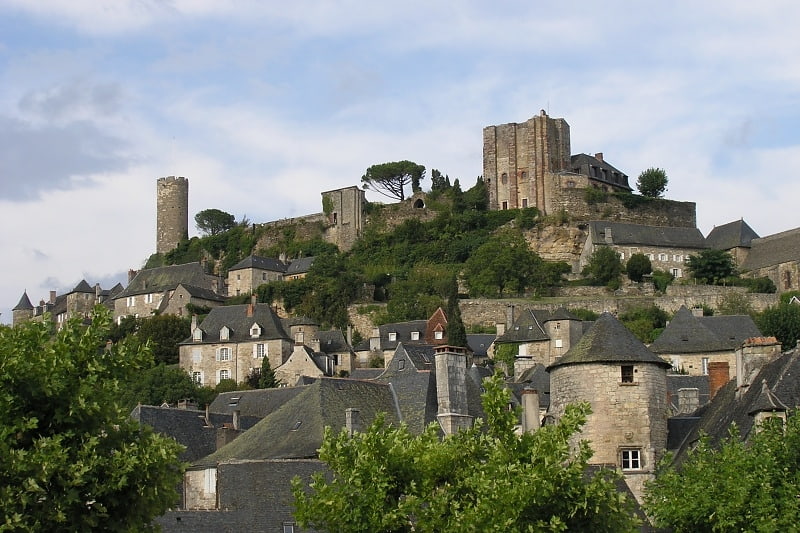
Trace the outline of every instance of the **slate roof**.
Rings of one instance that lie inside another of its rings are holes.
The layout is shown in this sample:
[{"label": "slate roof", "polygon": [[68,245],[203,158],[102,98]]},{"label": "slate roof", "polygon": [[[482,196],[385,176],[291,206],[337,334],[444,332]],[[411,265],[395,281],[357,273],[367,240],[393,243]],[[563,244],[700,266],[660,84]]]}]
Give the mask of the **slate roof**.
[{"label": "slate roof", "polygon": [[349,376],[350,379],[373,380],[380,376],[384,372],[385,368],[356,368],[352,370]]},{"label": "slate roof", "polygon": [[71,293],[90,293],[95,294],[95,288],[91,287],[85,279],[79,282],[76,287],[72,289]]},{"label": "slate roof", "polygon": [[800,261],[800,227],[783,232],[758,239],[751,240],[751,248],[746,258],[741,267],[743,271],[751,270],[776,265],[782,263],[794,261]]},{"label": "slate roof", "polygon": [[191,296],[197,298],[211,301],[224,302],[226,298],[209,289],[188,284],[184,283],[180,283],[179,286],[183,286]]},{"label": "slate roof", "polygon": [[[581,169],[579,173],[588,175],[593,179],[618,187],[624,188],[628,190],[632,190],[628,182],[628,176],[603,160],[587,154],[582,153],[580,154],[571,155],[570,160],[570,165],[572,169],[577,168]],[[607,170],[606,179],[593,175],[590,170],[592,166]],[[618,180],[614,181],[614,174],[618,175]]]},{"label": "slate roof", "polygon": [[467,343],[468,347],[475,357],[487,357],[488,355],[487,350],[495,340],[497,336],[493,334],[467,334]]},{"label": "slate roof", "polygon": [[[425,334],[427,326],[427,320],[414,320],[405,322],[385,324],[378,327],[381,350],[395,350],[400,343],[409,344],[415,343],[418,344],[424,343]],[[370,339],[368,338],[363,340],[354,347],[355,351],[366,351],[370,349]],[[411,340],[411,333],[415,331],[419,333],[419,340]],[[396,333],[396,339],[393,341],[388,340],[390,331]]]},{"label": "slate roof", "polygon": [[345,426],[345,409],[356,408],[360,410],[361,428],[366,428],[374,420],[378,413],[385,412],[387,421],[394,424],[400,423],[391,389],[387,384],[348,379],[320,378],[312,384],[302,388],[301,392],[233,441],[210,455],[198,461],[194,466],[211,466],[224,461],[302,458],[316,457],[321,444],[325,427],[330,427],[337,432]]},{"label": "slate roof", "polygon": [[315,257],[311,256],[312,257],[305,257],[292,260],[289,264],[286,269],[286,275],[288,276],[300,274],[309,272],[313,264]]},{"label": "slate roof", "polygon": [[[549,407],[550,403],[550,376],[544,365],[538,363],[531,367],[526,369],[517,379],[517,383],[522,386],[519,390],[519,392],[526,387],[537,390],[539,394],[540,407]],[[517,399],[522,400],[519,396]]]},{"label": "slate roof", "polygon": [[191,285],[199,287],[208,286],[210,276],[205,273],[202,266],[198,263],[186,263],[188,264],[175,265],[142,270],[137,273],[126,289],[117,295],[117,299],[140,294],[161,292],[174,289],[180,284]]},{"label": "slate roof", "polygon": [[24,291],[23,294],[18,303],[11,311],[18,310],[30,310],[35,308],[31,303],[26,291]]},{"label": "slate roof", "polygon": [[685,306],[681,306],[660,335],[649,347],[652,352],[662,354],[694,353],[736,350],[747,338],[763,336],[750,316],[745,315],[725,315],[705,317],[696,317]]},{"label": "slate roof", "polygon": [[710,403],[700,409],[696,414],[700,419],[684,440],[676,457],[676,461],[680,462],[696,440],[703,434],[709,435],[712,443],[717,443],[728,436],[728,430],[732,423],[736,424],[741,438],[747,438],[753,428],[754,418],[750,413],[754,413],[764,407],[764,380],[773,397],[784,405],[793,408],[800,406],[800,351],[793,349],[780,355],[777,359],[765,365],[753,380],[752,384],[740,398],[736,398],[736,379],[731,380],[719,390]]},{"label": "slate roof", "polygon": [[706,244],[710,249],[721,250],[729,250],[740,247],[750,247],[752,240],[760,237],[743,219],[718,226],[713,228],[706,238]]},{"label": "slate roof", "polygon": [[231,272],[236,270],[249,269],[257,269],[283,273],[285,273],[288,265],[277,259],[258,256],[254,255],[250,255],[232,267],[227,271]]},{"label": "slate roof", "polygon": [[693,388],[697,388],[699,395],[699,406],[705,405],[709,400],[709,382],[708,375],[693,376],[682,374],[677,374],[667,373],[667,383],[668,397],[673,407],[677,410],[678,404],[679,389]]},{"label": "slate roof", "polygon": [[590,235],[593,244],[607,244],[606,235],[606,229],[611,228],[611,244],[618,245],[644,245],[673,248],[687,248],[702,249],[706,248],[705,240],[701,232],[696,228],[652,226],[608,221],[589,221]]},{"label": "slate roof", "polygon": [[[224,342],[238,342],[254,340],[250,334],[250,327],[256,322],[261,328],[261,334],[257,339],[284,339],[291,340],[285,331],[280,320],[274,312],[269,304],[263,303],[258,303],[254,305],[253,316],[247,316],[247,311],[250,304],[245,304],[217,307],[212,308],[199,327],[204,332],[203,343],[211,343],[220,342],[220,331],[223,326],[230,328],[229,340]],[[193,343],[190,337],[185,343],[189,345]]]},{"label": "slate roof", "polygon": [[239,410],[241,416],[250,416],[264,418],[276,410],[282,405],[302,392],[302,387],[281,387],[277,388],[249,390],[220,393],[209,407],[209,412],[231,415],[235,410]]},{"label": "slate roof", "polygon": [[579,320],[579,318],[573,315],[563,308],[559,308],[553,311],[545,310],[535,310],[527,308],[523,310],[510,329],[504,334],[495,339],[495,343],[511,343],[545,341],[551,339],[544,329],[544,324],[549,321],[560,320]]},{"label": "slate roof", "polygon": [[620,322],[608,312],[603,312],[588,332],[559,359],[547,367],[548,373],[558,366],[592,363],[651,363],[667,368],[672,366],[653,353]]},{"label": "slate roof", "polygon": [[316,335],[320,342],[320,351],[326,354],[348,352],[352,352],[352,348],[347,343],[341,330],[331,330],[329,331],[318,331]]}]

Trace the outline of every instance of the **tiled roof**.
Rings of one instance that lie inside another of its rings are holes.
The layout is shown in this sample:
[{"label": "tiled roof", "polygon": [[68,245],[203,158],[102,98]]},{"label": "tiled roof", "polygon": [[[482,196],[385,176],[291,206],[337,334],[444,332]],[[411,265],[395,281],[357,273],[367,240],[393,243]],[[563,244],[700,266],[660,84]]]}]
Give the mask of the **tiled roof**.
[{"label": "tiled roof", "polygon": [[702,234],[697,228],[652,226],[608,221],[593,221],[589,223],[591,240],[593,244],[607,244],[607,229],[611,229],[611,244],[618,245],[644,245],[674,248],[689,248],[702,249],[706,248],[705,240]]},{"label": "tiled roof", "polygon": [[762,238],[751,240],[751,248],[746,258],[741,267],[744,271],[756,269],[793,261],[800,261],[800,228],[790,230]]},{"label": "tiled roof", "polygon": [[11,310],[29,310],[35,308],[31,303],[26,291],[24,291],[22,296],[19,301],[19,303]]},{"label": "tiled roof", "polygon": [[351,372],[349,377],[350,379],[371,380],[375,379],[380,376],[384,372],[385,368],[356,368]]},{"label": "tiled roof", "polygon": [[723,225],[714,227],[706,238],[706,244],[710,249],[721,250],[729,250],[740,247],[750,247],[752,240],[759,238],[758,234],[746,223],[742,220],[738,220]]},{"label": "tiled roof", "polygon": [[232,414],[234,410],[239,410],[242,416],[252,416],[260,418],[264,418],[277,409],[282,405],[302,392],[302,387],[278,387],[280,388],[261,389],[220,393],[209,407],[210,411],[216,413]]},{"label": "tiled roof", "polygon": [[199,263],[186,263],[188,264],[175,265],[142,270],[137,273],[126,289],[117,295],[117,299],[140,294],[161,292],[174,289],[180,284],[192,285],[198,287],[208,287],[211,276],[206,274]]},{"label": "tiled roof", "polygon": [[334,353],[351,352],[352,348],[347,343],[341,330],[331,330],[329,331],[318,331],[316,335],[320,343],[320,351],[329,354]]},{"label": "tiled roof", "polygon": [[229,272],[237,270],[248,269],[257,269],[283,273],[286,272],[287,265],[277,259],[276,259],[252,255],[247,257],[229,269]]},{"label": "tiled roof", "polygon": [[670,364],[654,354],[621,323],[609,313],[604,312],[595,322],[591,329],[559,359],[548,367],[548,371],[560,366],[591,363],[652,363],[669,369]]},{"label": "tiled roof", "polygon": [[693,353],[735,350],[746,338],[761,336],[760,332],[751,318],[745,315],[726,315],[706,317],[695,317],[685,306],[681,306],[660,335],[649,347],[652,352],[661,354],[684,353]]},{"label": "tiled roof", "polygon": [[309,272],[313,264],[315,257],[305,257],[296,259],[291,261],[288,266],[286,270],[286,275],[294,275]]},{"label": "tiled roof", "polygon": [[197,298],[211,301],[224,302],[225,298],[212,290],[183,283],[178,284],[184,287],[191,296]]},{"label": "tiled roof", "polygon": [[[248,308],[251,304],[243,304],[230,306],[214,307],[199,326],[204,333],[203,343],[212,343],[220,341],[220,331],[224,325],[230,329],[229,340],[233,342],[239,342],[251,340],[250,328],[255,323],[261,327],[261,334],[257,339],[284,339],[291,340],[283,328],[281,322],[269,304],[258,303],[254,306],[252,316],[247,316]],[[187,343],[192,343],[190,339]]]},{"label": "tiled roof", "polygon": [[[385,324],[378,327],[381,350],[395,350],[401,342],[405,344],[419,344],[424,343],[425,334],[427,325],[427,320],[415,320],[405,322]],[[363,340],[353,348],[357,351],[365,351],[370,349],[370,339],[368,338]],[[416,340],[411,340],[411,332],[418,332],[420,337]],[[396,333],[395,340],[389,340],[389,333]]]},{"label": "tiled roof", "polygon": [[540,406],[548,407],[550,403],[550,376],[543,364],[537,364],[525,370],[518,378],[517,382],[525,387],[537,390],[539,393]]},{"label": "tiled roof", "polygon": [[468,347],[472,352],[474,356],[481,357],[486,357],[488,349],[495,340],[497,336],[494,334],[467,334],[467,343]]},{"label": "tiled roof", "polygon": [[317,457],[325,428],[330,427],[338,433],[345,425],[345,409],[356,408],[360,410],[360,424],[362,429],[370,425],[379,412],[386,413],[387,422],[395,424],[400,422],[391,389],[387,384],[348,379],[320,378],[314,383],[303,388],[302,392],[282,405],[248,431],[214,453],[198,461],[194,466],[211,465],[226,461],[301,458]]},{"label": "tiled roof", "polygon": [[510,343],[544,341],[549,340],[549,336],[544,329],[544,324],[550,321],[561,320],[580,320],[575,316],[568,312],[564,307],[551,311],[544,309],[524,309],[511,327],[504,335],[497,337],[494,343]]}]

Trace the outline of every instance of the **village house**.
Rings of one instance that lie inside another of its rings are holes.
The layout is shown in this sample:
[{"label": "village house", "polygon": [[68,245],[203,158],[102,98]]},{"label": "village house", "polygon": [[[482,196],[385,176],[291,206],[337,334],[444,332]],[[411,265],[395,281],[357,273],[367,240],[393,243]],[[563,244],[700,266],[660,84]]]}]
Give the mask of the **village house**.
[{"label": "village house", "polygon": [[370,337],[357,344],[354,348],[359,366],[369,366],[372,361],[380,359],[385,366],[394,355],[395,351],[400,343],[409,344],[421,344],[438,345],[447,343],[447,335],[446,331],[447,317],[442,309],[438,308],[427,320],[416,320],[397,323],[384,324],[374,328]]},{"label": "village house", "polygon": [[744,262],[750,250],[752,241],[759,238],[758,234],[742,219],[718,226],[715,226],[706,237],[706,245],[709,249],[716,250],[721,250],[730,253],[736,265],[741,266]]},{"label": "village house", "polygon": [[750,244],[750,249],[745,259],[740,266],[742,276],[751,278],[768,277],[773,281],[779,293],[800,289],[800,227],[790,230],[760,238],[753,239]]},{"label": "village house", "polygon": [[103,290],[98,283],[93,288],[85,280],[81,280],[70,292],[58,296],[56,291],[50,291],[48,301],[41,300],[37,306],[32,305],[26,290],[18,303],[12,310],[12,320],[14,325],[30,320],[42,320],[47,315],[59,328],[70,318],[77,316],[88,320],[95,305],[101,304],[113,311],[113,300],[123,289],[121,285],[117,284],[109,290]]}]

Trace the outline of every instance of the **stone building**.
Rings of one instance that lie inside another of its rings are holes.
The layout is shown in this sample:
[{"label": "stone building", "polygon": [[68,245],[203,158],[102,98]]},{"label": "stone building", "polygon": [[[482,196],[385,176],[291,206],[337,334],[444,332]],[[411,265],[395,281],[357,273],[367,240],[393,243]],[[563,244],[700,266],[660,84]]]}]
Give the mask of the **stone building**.
[{"label": "stone building", "polygon": [[233,266],[228,270],[227,279],[227,293],[231,296],[237,296],[241,294],[250,294],[261,284],[282,280],[287,268],[286,264],[277,259],[251,255]]},{"label": "stone building", "polygon": [[188,238],[188,180],[184,177],[169,176],[157,179],[157,239],[156,252],[160,254],[166,253],[174,249],[181,240]]},{"label": "stone building", "polygon": [[632,254],[642,253],[650,259],[653,270],[661,270],[672,273],[675,278],[685,277],[685,264],[689,256],[706,248],[705,240],[702,234],[697,228],[685,227],[662,227],[607,221],[593,221],[588,223],[588,235],[580,257],[579,269],[583,269],[588,263],[593,253],[600,247],[607,246],[616,251],[623,263],[629,259]]},{"label": "stone building", "polygon": [[758,234],[742,219],[718,226],[715,226],[706,237],[706,244],[709,249],[726,251],[730,253],[733,258],[736,265],[741,266],[745,260],[750,249],[752,241],[759,238]]},{"label": "stone building", "polygon": [[594,453],[590,462],[600,465],[615,465],[620,469],[636,498],[641,501],[645,482],[653,478],[657,463],[663,455],[667,442],[667,370],[671,366],[649,350],[612,315],[604,313],[578,342],[562,357],[547,368],[551,379],[549,416],[559,419],[563,414],[567,405],[579,402],[589,402],[592,412],[579,435],[580,439],[589,440]]},{"label": "stone building", "polygon": [[364,223],[365,192],[356,186],[322,192],[323,209],[329,225],[325,232],[325,240],[338,246],[340,250],[347,251],[351,249],[355,242],[362,234]]},{"label": "stone building", "polygon": [[800,227],[765,237],[753,239],[750,244],[751,246],[746,258],[740,266],[743,276],[752,278],[767,277],[773,281],[779,293],[800,289]]},{"label": "stone building", "polygon": [[13,310],[12,320],[14,325],[30,320],[41,320],[48,316],[59,328],[69,319],[76,316],[86,319],[91,315],[95,305],[101,304],[113,311],[113,300],[123,289],[119,283],[109,290],[101,289],[100,285],[90,286],[85,280],[81,280],[70,292],[60,295],[55,291],[50,291],[48,300],[41,299],[37,306],[32,306],[26,290]]},{"label": "stone building", "polygon": [[509,209],[535,207],[545,214],[556,213],[563,205],[561,199],[562,189],[594,187],[609,191],[631,191],[627,176],[604,161],[602,154],[598,153],[594,157],[583,154],[572,156],[570,152],[570,127],[563,118],[550,118],[543,109],[539,116],[535,116],[523,123],[512,123],[486,127],[483,131],[483,177],[489,193],[489,209]]}]

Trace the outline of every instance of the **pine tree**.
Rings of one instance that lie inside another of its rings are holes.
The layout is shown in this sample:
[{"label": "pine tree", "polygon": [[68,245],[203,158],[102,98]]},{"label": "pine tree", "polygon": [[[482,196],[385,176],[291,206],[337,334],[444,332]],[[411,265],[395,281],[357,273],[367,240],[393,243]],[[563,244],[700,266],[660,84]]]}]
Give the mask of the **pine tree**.
[{"label": "pine tree", "polygon": [[268,357],[264,356],[262,362],[261,370],[258,383],[259,388],[265,389],[266,388],[277,388],[281,383],[276,377],[274,371],[271,367]]}]

